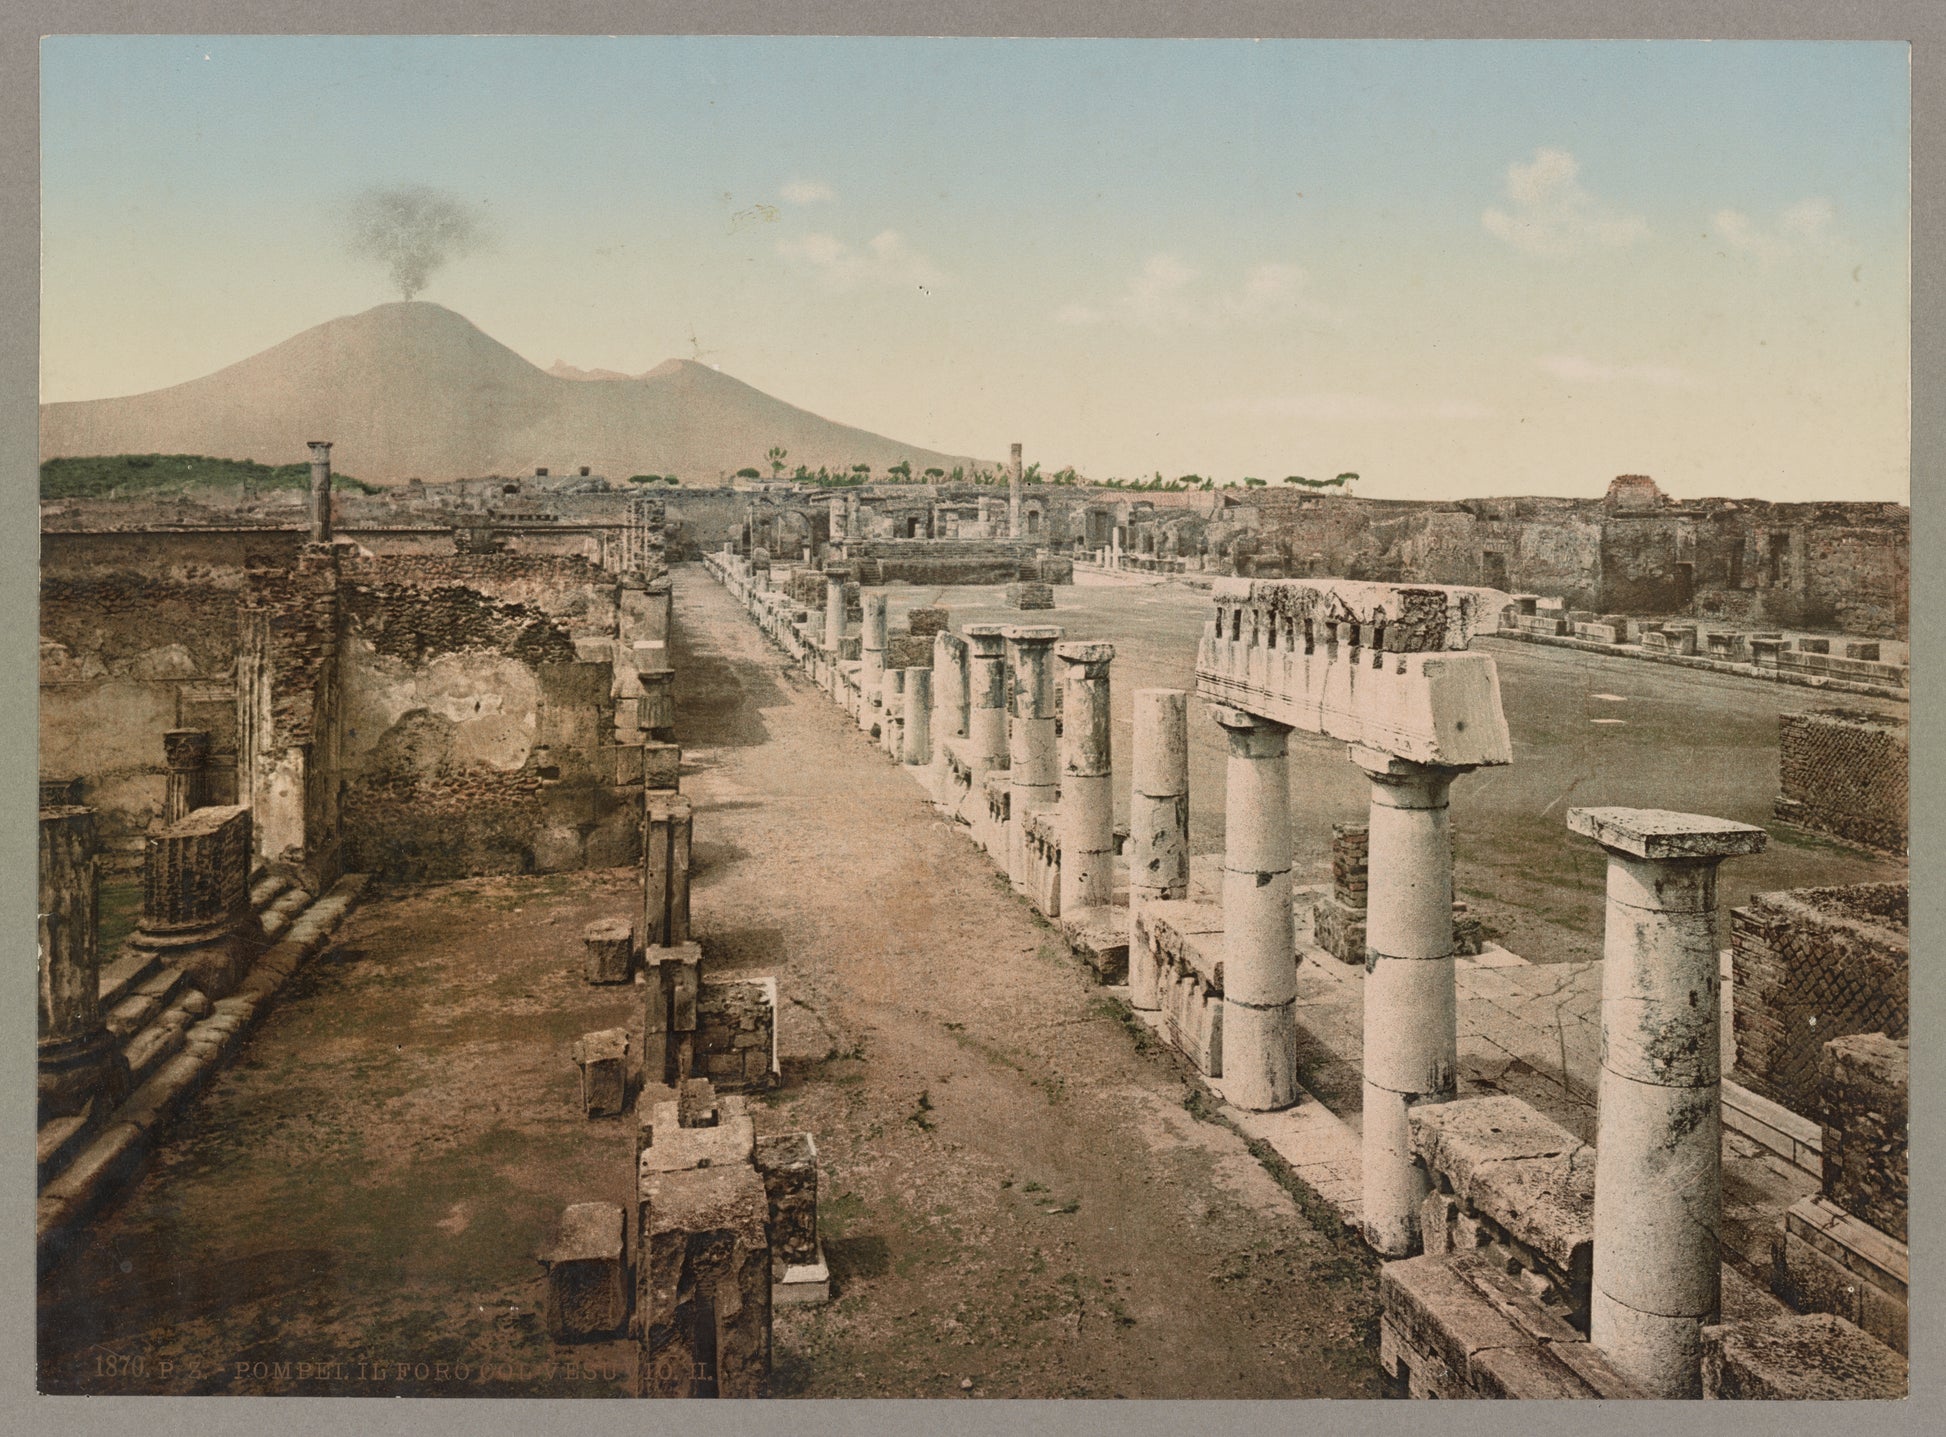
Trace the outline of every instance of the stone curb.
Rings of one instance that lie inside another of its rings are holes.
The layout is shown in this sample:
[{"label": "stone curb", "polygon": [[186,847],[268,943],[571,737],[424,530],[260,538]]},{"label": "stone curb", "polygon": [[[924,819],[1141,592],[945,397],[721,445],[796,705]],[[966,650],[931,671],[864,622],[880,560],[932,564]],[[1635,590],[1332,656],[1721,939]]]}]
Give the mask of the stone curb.
[{"label": "stone curb", "polygon": [[1823,676],[1768,669],[1698,656],[1652,653],[1641,649],[1564,636],[1535,635],[1513,630],[1496,630],[1475,635],[1481,639],[1501,639],[1577,650],[1825,691],[1909,702],[1910,690]]}]

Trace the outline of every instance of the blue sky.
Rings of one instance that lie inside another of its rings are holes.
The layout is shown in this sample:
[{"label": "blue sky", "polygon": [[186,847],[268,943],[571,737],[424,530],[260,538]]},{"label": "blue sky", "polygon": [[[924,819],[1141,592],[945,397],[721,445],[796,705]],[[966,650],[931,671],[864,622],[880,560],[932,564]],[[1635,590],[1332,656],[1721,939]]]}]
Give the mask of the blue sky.
[{"label": "blue sky", "polygon": [[426,292],[534,361],[640,371],[672,355],[696,355],[788,401],[919,444],[998,456],[1016,438],[1046,465],[1095,473],[1362,474],[1366,494],[1599,493],[1615,472],[1650,472],[1676,494],[1906,498],[1909,93],[1905,47],[1886,44],[1614,42],[1329,42],[104,37],[54,39],[43,45],[44,395],[51,400],[133,392],[198,376],[326,319],[393,298],[379,269],[343,254],[336,218],[363,185],[419,181],[449,188],[487,216],[493,244],[440,272]]}]

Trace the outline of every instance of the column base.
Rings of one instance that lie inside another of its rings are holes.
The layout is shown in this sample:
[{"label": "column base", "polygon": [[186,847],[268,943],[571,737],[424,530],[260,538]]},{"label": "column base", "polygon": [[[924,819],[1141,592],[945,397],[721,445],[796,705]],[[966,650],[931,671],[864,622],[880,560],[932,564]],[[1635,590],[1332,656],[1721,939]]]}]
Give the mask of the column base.
[{"label": "column base", "polygon": [[219,924],[200,925],[189,929],[157,931],[139,930],[129,941],[131,947],[155,954],[162,963],[181,972],[188,983],[212,1001],[228,996],[245,975],[260,946],[251,932],[238,919]]},{"label": "column base", "polygon": [[81,1113],[93,1102],[96,1117],[107,1113],[128,1094],[129,1070],[112,1034],[104,1027],[87,1036],[40,1044],[37,1055],[37,1097],[40,1122]]}]

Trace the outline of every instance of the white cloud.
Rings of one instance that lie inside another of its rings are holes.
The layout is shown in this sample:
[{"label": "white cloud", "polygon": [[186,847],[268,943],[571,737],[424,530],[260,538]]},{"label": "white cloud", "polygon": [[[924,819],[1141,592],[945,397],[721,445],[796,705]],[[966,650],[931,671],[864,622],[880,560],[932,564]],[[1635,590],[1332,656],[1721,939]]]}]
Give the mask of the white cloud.
[{"label": "white cloud", "polygon": [[1472,401],[1454,399],[1432,400],[1401,400],[1367,393],[1324,391],[1318,392],[1220,399],[1204,405],[1204,412],[1214,415],[1290,418],[1319,422],[1392,422],[1426,420],[1476,420],[1492,417],[1494,410]]},{"label": "white cloud", "polygon": [[1556,354],[1541,357],[1537,363],[1545,372],[1567,383],[1580,384],[1633,383],[1668,388],[1696,388],[1698,383],[1687,372],[1676,366],[1649,363],[1615,365],[1573,355]]},{"label": "white cloud", "polygon": [[1545,147],[1538,149],[1531,162],[1510,164],[1502,187],[1512,209],[1489,208],[1481,214],[1484,229],[1526,253],[1550,257],[1571,254],[1590,247],[1624,247],[1649,237],[1649,226],[1644,218],[1604,205],[1579,182],[1579,162],[1567,150]]},{"label": "white cloud", "polygon": [[1797,251],[1818,249],[1830,244],[1834,238],[1835,206],[1823,197],[1809,197],[1785,208],[1779,213],[1774,226],[1763,224],[1741,211],[1725,207],[1712,215],[1709,222],[1710,234],[1730,248],[1766,260],[1775,260]]},{"label": "white cloud", "polygon": [[834,291],[848,291],[864,286],[933,289],[946,277],[931,261],[913,248],[898,231],[888,229],[878,234],[858,248],[829,233],[821,232],[779,240],[776,247],[780,256]]},{"label": "white cloud", "polygon": [[809,205],[815,203],[836,201],[835,190],[826,182],[814,180],[792,180],[784,185],[780,192],[783,199],[792,205]]},{"label": "white cloud", "polygon": [[1298,265],[1263,262],[1251,268],[1236,285],[1229,287],[1205,282],[1201,274],[1177,255],[1163,252],[1150,256],[1118,296],[1104,304],[1067,303],[1055,312],[1056,323],[1083,326],[1117,323],[1154,331],[1266,326],[1301,318],[1336,323],[1341,316],[1309,294],[1309,277]]}]

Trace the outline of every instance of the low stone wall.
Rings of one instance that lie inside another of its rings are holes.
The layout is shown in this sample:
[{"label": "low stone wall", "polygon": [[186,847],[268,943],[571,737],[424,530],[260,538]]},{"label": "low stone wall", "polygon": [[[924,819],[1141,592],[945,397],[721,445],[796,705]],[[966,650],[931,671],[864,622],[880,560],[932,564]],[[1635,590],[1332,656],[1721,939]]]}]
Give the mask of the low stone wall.
[{"label": "low stone wall", "polygon": [[1774,808],[1778,819],[1893,852],[1906,852],[1909,764],[1907,725],[1897,718],[1872,713],[1831,709],[1779,716],[1780,792]]},{"label": "low stone wall", "polygon": [[751,980],[703,980],[697,997],[694,1054],[695,1071],[724,1091],[768,1088],[776,1079],[775,1034],[776,991],[774,978]]},{"label": "low stone wall", "polygon": [[1881,1032],[1896,1040],[1907,1037],[1909,1019],[1907,885],[1867,884],[1756,895],[1748,906],[1732,910],[1731,935],[1733,1024],[1736,1042],[1736,1081],[1814,1122],[1820,1115],[1819,1065],[1825,1043],[1848,1034]]},{"label": "low stone wall", "polygon": [[1140,907],[1134,920],[1156,963],[1163,1030],[1170,1041],[1204,1076],[1223,1076],[1223,965],[1218,954],[1224,924],[1221,904],[1183,900],[1148,903]]}]

